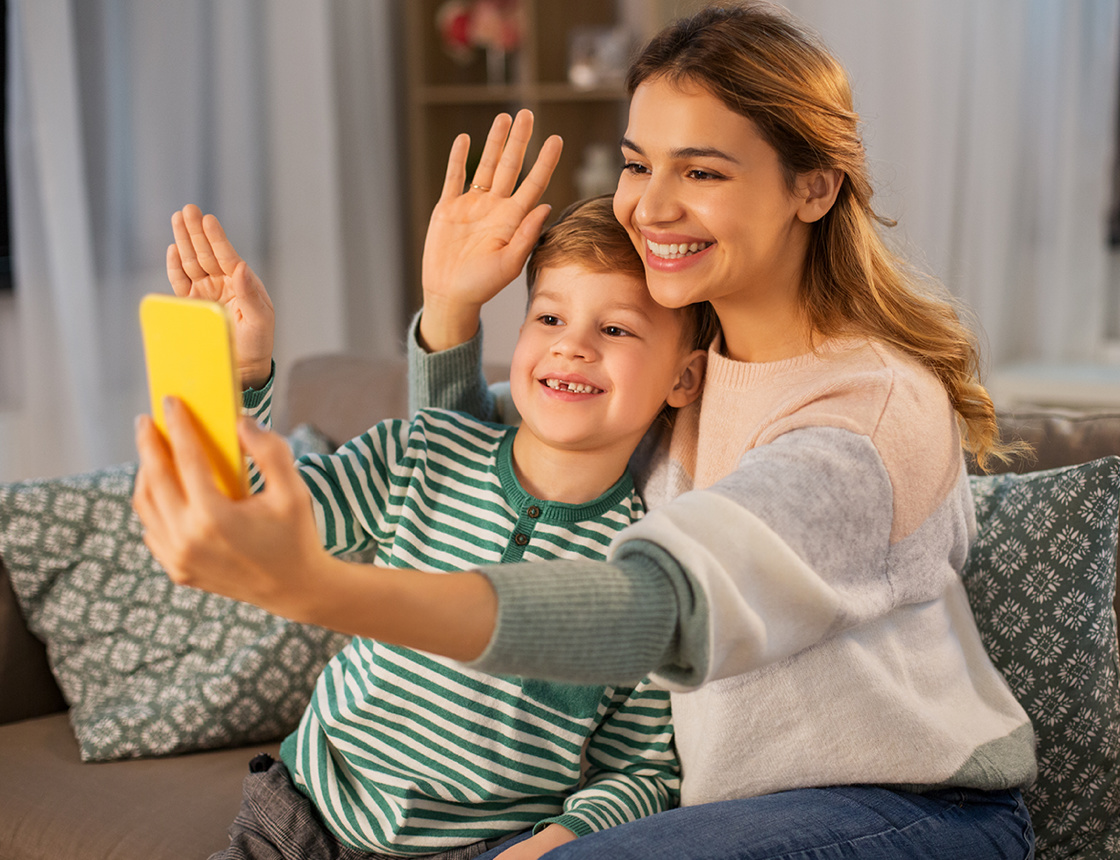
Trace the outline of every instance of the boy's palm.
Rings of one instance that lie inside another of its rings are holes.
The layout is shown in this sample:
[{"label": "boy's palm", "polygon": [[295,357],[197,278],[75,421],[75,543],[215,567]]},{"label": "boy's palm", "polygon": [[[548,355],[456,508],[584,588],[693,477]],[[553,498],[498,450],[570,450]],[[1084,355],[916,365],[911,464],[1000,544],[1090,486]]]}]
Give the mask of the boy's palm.
[{"label": "boy's palm", "polygon": [[196,205],[190,204],[172,216],[172,225],[175,241],[167,250],[167,268],[169,280],[176,295],[211,300],[226,306],[233,322],[235,345],[242,385],[260,388],[270,376],[275,320],[272,303],[260,280],[229,242],[218,219],[212,215],[203,215]]},{"label": "boy's palm", "polygon": [[[532,132],[533,116],[525,109],[514,118],[500,113],[491,127],[470,187],[464,191],[470,138],[460,134],[453,143],[440,199],[434,207],[426,236],[422,266],[424,312],[421,322],[421,338],[438,343],[450,332],[468,336],[477,327],[479,309],[519,275],[548,217],[551,207],[539,203],[559,159],[563,142],[555,135],[548,137],[524,179],[519,178]],[[438,349],[460,342],[452,335]]]},{"label": "boy's palm", "polygon": [[472,191],[450,199],[441,199],[433,211],[426,238],[423,262],[423,277],[428,297],[447,295],[471,304],[483,305],[517,277],[540,230],[535,218],[526,224],[526,210],[518,199],[496,195],[492,192]]}]

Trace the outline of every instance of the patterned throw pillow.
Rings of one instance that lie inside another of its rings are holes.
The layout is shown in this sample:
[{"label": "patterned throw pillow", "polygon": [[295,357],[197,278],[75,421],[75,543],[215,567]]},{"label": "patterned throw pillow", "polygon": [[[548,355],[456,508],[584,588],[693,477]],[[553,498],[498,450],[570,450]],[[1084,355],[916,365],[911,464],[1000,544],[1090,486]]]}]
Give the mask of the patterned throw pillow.
[{"label": "patterned throw pillow", "polygon": [[[51,668],[70,707],[70,717],[83,760],[96,761],[177,753],[260,742],[284,736],[298,723],[322,666],[349,641],[347,636],[272,616],[259,608],[171,583],[142,543],[140,523],[130,507],[135,464],[68,478],[30,481],[0,486],[0,551],[30,630],[47,645]],[[323,446],[304,430],[289,440],[298,452]]]},{"label": "patterned throw pillow", "polygon": [[1120,813],[1120,695],[1115,618],[1112,605],[1115,587],[1118,516],[1120,505],[1120,458],[1108,457],[1087,464],[1032,473],[971,477],[979,530],[965,573],[965,582],[982,637],[990,654],[1033,721],[1038,743],[1039,779],[1026,795],[1036,833],[1038,858],[1115,858],[1117,834],[1109,832]]}]

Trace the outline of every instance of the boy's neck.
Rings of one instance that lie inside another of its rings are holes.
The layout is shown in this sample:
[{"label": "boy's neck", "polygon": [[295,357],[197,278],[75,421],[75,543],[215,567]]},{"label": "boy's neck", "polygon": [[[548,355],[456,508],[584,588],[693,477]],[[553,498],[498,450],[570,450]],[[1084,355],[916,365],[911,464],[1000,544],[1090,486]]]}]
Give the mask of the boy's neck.
[{"label": "boy's neck", "polygon": [[512,450],[512,464],[516,475],[524,490],[539,499],[570,504],[582,504],[592,501],[607,492],[623,476],[635,446],[624,443],[606,449],[584,450],[571,450],[544,445],[522,425],[517,431]]}]

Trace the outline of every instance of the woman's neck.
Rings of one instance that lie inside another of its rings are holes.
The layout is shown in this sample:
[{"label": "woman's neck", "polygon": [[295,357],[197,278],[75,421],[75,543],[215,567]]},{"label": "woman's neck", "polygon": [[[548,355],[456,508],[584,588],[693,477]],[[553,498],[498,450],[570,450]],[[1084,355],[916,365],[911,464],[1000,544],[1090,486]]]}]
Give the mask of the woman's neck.
[{"label": "woman's neck", "polygon": [[729,300],[711,302],[719,318],[722,331],[723,354],[736,361],[763,363],[789,359],[811,352],[814,347],[813,330],[800,304],[796,302],[736,301],[735,295]]}]

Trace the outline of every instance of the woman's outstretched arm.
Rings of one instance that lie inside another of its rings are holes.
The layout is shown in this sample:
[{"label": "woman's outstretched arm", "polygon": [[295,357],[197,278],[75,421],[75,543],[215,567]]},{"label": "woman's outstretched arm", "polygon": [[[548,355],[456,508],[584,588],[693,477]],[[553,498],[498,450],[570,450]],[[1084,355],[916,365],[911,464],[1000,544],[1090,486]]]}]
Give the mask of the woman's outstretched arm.
[{"label": "woman's outstretched arm", "polygon": [[322,548],[306,486],[295,469],[286,441],[243,418],[239,428],[243,447],[259,468],[266,485],[259,493],[234,502],[216,487],[193,417],[179,401],[171,400],[166,408],[168,438],[162,436],[147,415],[137,419],[137,441],[140,459],[133,504],[145,528],[144,541],[175,582],[252,603],[287,618],[466,660],[475,659],[485,648],[496,624],[496,598],[488,580],[477,572],[436,574],[347,563],[331,556]]},{"label": "woman's outstretched arm", "polygon": [[[283,617],[435,653],[495,671],[584,683],[634,682],[656,668],[688,677],[704,671],[689,654],[706,654],[706,611],[678,564],[654,546],[635,541],[615,562],[566,561],[498,566],[458,573],[429,573],[348,563],[329,555],[321,546],[306,485],[297,473],[284,440],[243,419],[239,431],[245,451],[256,462],[266,485],[261,492],[234,502],[215,486],[192,416],[175,401],[167,407],[168,436],[165,440],[146,415],[138,419],[137,440],[140,462],[133,504],[145,528],[145,542],[174,581],[249,602]],[[500,612],[499,599],[506,600],[508,612]]]}]

